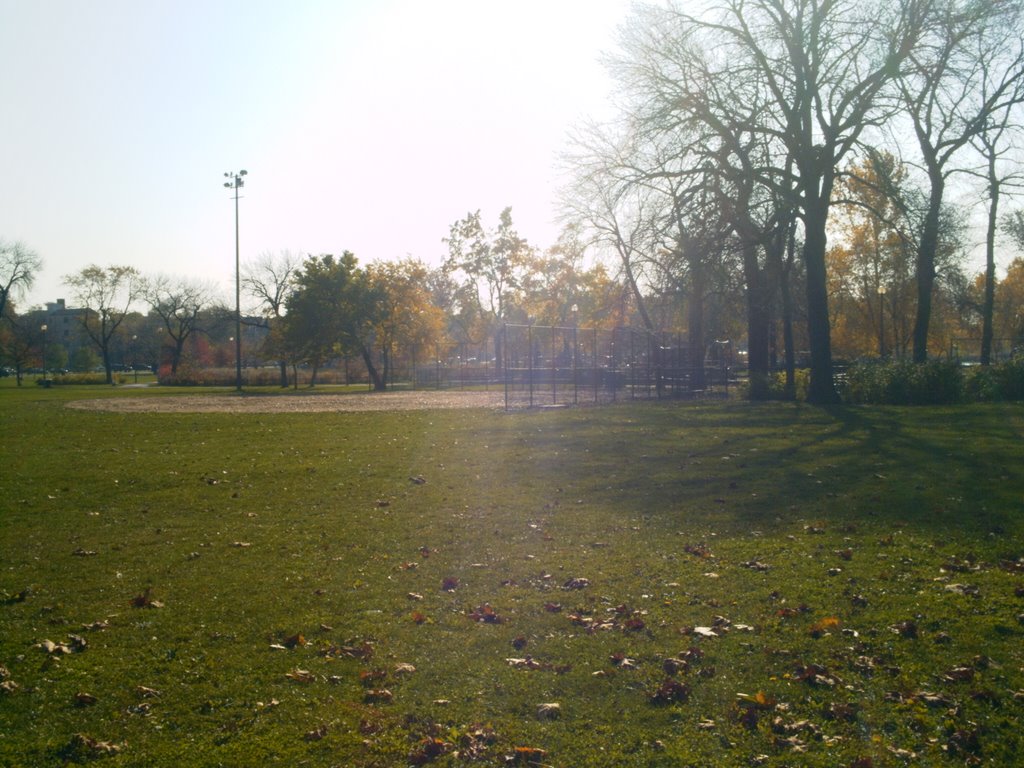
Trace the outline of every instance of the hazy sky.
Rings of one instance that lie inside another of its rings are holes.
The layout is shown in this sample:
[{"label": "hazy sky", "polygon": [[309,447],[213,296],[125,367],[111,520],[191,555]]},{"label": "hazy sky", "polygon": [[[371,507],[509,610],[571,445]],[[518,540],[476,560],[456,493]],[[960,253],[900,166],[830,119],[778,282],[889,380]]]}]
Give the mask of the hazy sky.
[{"label": "hazy sky", "polygon": [[222,173],[245,168],[249,173],[240,203],[242,261],[264,252],[354,252],[362,263],[408,255],[439,264],[450,224],[477,208],[491,225],[508,204],[520,233],[542,248],[556,240],[557,156],[574,121],[604,112],[611,85],[598,57],[614,49],[616,28],[629,16],[630,0],[81,0],[0,0],[0,239],[22,241],[39,253],[46,265],[27,301],[31,305],[70,295],[61,278],[89,264],[131,264],[145,271],[208,280],[234,295],[234,207]]}]

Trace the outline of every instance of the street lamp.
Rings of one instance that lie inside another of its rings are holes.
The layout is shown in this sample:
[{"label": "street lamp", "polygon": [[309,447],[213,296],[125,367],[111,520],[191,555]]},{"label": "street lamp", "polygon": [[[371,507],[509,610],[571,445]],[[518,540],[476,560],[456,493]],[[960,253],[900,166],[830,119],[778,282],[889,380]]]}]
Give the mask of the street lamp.
[{"label": "street lamp", "polygon": [[236,390],[240,392],[242,388],[241,357],[241,324],[240,301],[240,272],[239,249],[239,211],[238,207],[239,191],[244,185],[243,177],[247,175],[246,169],[238,172],[227,172],[223,175],[230,180],[223,184],[224,186],[235,191],[234,197],[235,205],[235,238],[236,242],[235,265],[236,269],[235,292],[236,303],[235,312],[236,331],[235,336],[236,375]]},{"label": "street lamp", "polygon": [[879,299],[879,313],[880,317],[879,334],[879,341],[880,357],[884,359],[886,353],[885,348],[884,315],[884,298],[886,294],[886,287],[880,284],[877,290]]},{"label": "street lamp", "polygon": [[47,337],[48,325],[44,323],[39,327],[43,335],[42,344],[42,358],[43,380],[46,381],[47,377],[46,363]]},{"label": "street lamp", "polygon": [[134,378],[136,385],[138,382],[137,355],[137,345],[138,335],[134,333],[131,338],[132,340],[132,366],[134,374]]}]

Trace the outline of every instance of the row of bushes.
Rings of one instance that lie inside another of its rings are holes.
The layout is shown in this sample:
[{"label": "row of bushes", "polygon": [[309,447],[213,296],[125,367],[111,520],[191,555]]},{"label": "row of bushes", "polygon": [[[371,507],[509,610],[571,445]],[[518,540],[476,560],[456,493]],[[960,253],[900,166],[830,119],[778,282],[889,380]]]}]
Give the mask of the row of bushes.
[{"label": "row of bushes", "polygon": [[[70,372],[72,373],[52,374],[48,374],[45,378],[41,377],[36,379],[37,384],[49,386],[54,385],[97,385],[106,384],[106,377],[105,373],[78,373]],[[125,377],[122,375],[115,375],[115,381],[118,383],[125,383]]]},{"label": "row of bushes", "polygon": [[[236,385],[236,368],[204,368],[182,363],[174,374],[168,365],[161,366],[157,376],[159,384],[166,386],[217,386],[230,387]],[[276,367],[263,367],[261,368],[243,368],[242,381],[244,386],[280,386],[280,369]],[[356,377],[347,377],[344,370],[330,368],[318,370],[316,383],[322,385],[339,385],[349,383],[359,383]],[[312,373],[311,369],[301,368],[296,371],[289,367],[288,378],[289,386],[295,386],[295,379],[297,374],[299,388],[309,386]]]},{"label": "row of bushes", "polygon": [[845,402],[852,403],[901,405],[932,405],[971,402],[1015,401],[1024,400],[1024,357],[1018,357],[989,366],[964,366],[958,360],[944,359],[918,364],[906,361],[861,361],[850,366],[840,383],[840,392]]}]

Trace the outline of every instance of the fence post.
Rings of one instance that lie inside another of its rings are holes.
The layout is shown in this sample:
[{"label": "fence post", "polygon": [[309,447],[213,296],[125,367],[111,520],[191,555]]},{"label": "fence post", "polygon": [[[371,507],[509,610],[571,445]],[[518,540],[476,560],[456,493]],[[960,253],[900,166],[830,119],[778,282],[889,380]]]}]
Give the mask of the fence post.
[{"label": "fence post", "polygon": [[577,345],[577,327],[574,319],[573,334],[573,346],[572,361],[573,383],[573,401],[574,405],[578,405],[578,377],[577,354],[578,350]]},{"label": "fence post", "polygon": [[529,395],[529,406],[533,408],[533,387],[534,383],[533,378],[534,375],[533,362],[534,355],[532,333],[533,328],[532,321],[528,327],[528,348],[527,352],[528,356]]},{"label": "fence post", "polygon": [[552,403],[553,405],[557,404],[557,375],[556,360],[555,329],[553,326],[550,330],[551,336],[551,362],[552,384]]}]

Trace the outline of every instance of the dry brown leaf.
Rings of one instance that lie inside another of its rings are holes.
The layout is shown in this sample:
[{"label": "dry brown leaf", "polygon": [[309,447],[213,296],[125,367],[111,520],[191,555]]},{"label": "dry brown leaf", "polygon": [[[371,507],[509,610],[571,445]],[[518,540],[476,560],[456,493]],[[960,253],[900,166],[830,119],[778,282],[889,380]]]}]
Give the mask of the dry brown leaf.
[{"label": "dry brown leaf", "polygon": [[538,719],[547,720],[558,719],[561,715],[561,708],[559,703],[542,703],[537,706],[536,714]]},{"label": "dry brown leaf", "polygon": [[316,678],[314,674],[307,670],[297,668],[285,674],[286,677],[294,681],[305,684],[315,682]]}]

